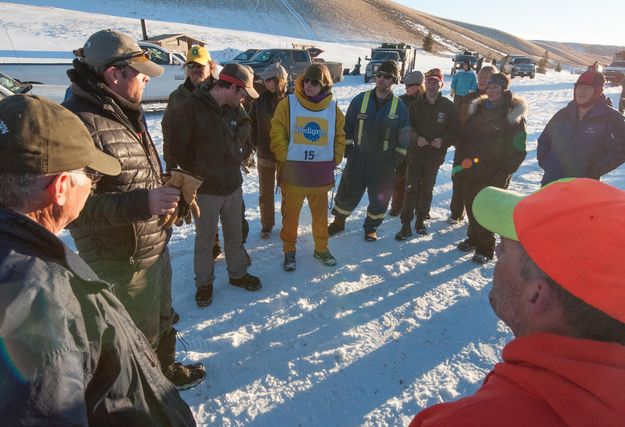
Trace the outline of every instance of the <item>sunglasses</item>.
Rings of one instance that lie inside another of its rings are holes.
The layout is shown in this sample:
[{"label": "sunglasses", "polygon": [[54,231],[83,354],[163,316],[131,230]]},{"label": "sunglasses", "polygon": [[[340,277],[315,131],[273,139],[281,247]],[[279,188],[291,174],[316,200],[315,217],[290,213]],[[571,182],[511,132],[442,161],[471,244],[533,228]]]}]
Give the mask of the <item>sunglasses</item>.
[{"label": "sunglasses", "polygon": [[388,80],[394,79],[393,78],[393,76],[387,73],[380,73],[380,72],[376,74],[377,79],[378,78],[382,78]]},{"label": "sunglasses", "polygon": [[200,64],[192,62],[186,64],[186,67],[191,70],[196,69],[198,69],[203,70],[205,67],[205,65]]},{"label": "sunglasses", "polygon": [[88,168],[83,168],[85,169],[72,171],[73,173],[77,173],[85,175],[90,179],[92,183],[96,183],[101,180],[101,179],[103,175],[100,173],[92,169]]},{"label": "sunglasses", "polygon": [[130,62],[147,62],[151,60],[151,55],[149,51],[145,50],[142,51],[134,52],[114,58],[107,64],[105,68],[109,66],[118,64],[122,65],[126,65]]},{"label": "sunglasses", "polygon": [[306,84],[309,84],[313,86],[320,86],[321,84],[322,83],[318,80],[316,80],[308,78],[304,78],[303,82]]}]

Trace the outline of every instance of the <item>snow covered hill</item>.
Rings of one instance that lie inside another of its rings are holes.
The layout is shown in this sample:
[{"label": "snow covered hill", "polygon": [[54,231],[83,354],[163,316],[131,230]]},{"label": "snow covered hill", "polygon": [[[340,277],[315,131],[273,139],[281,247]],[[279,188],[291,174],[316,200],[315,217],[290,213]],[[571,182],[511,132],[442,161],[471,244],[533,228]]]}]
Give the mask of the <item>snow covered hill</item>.
[{"label": "snow covered hill", "polygon": [[[591,63],[598,60],[605,63],[611,55],[606,53],[603,47],[596,48],[591,45],[576,46],[564,44],[535,43],[501,31],[433,16],[398,4],[388,0],[266,0],[262,1],[234,0],[101,0],[97,2],[86,2],[79,0],[26,0],[21,3],[39,6],[58,7],[87,12],[108,14],[122,17],[182,23],[316,40],[358,44],[368,46],[377,44],[381,41],[404,42],[421,47],[425,35],[432,30],[437,51],[454,53],[463,49],[468,49],[489,57],[494,55],[499,58],[510,53],[522,53],[541,58],[545,49],[550,50],[550,58],[557,62],[578,66]],[[155,29],[149,28],[153,35]]]},{"label": "snow covered hill", "polygon": [[[346,232],[330,239],[330,247],[339,264],[331,269],[314,260],[310,217],[306,205],[302,211],[297,252],[298,270],[290,274],[281,270],[282,248],[277,226],[269,240],[259,238],[258,181],[254,170],[244,178],[244,194],[251,228],[247,246],[254,263],[249,271],[263,279],[263,290],[253,294],[228,285],[224,257],[217,259],[214,303],[200,310],[194,303],[193,267],[194,227],[177,227],[170,245],[174,275],[173,291],[174,307],[181,314],[178,358],[185,362],[202,361],[209,371],[205,383],[182,393],[200,426],[402,426],[424,407],[468,395],[478,388],[485,374],[499,359],[502,346],[511,338],[510,331],[497,320],[487,302],[494,263],[479,267],[471,262],[470,256],[455,249],[455,244],[465,237],[466,224],[451,226],[445,222],[451,193],[450,168],[454,151],[450,150],[437,178],[428,234],[397,243],[393,237],[400,227],[399,219],[387,218],[379,230],[380,239],[374,243],[363,242],[362,229],[366,206],[366,197],[348,220]],[[109,27],[140,35],[137,18],[120,17],[139,2],[128,0],[123,14],[119,13],[119,1],[101,0],[88,6],[100,8],[100,13],[84,13],[60,9],[0,3],[0,50],[23,49],[59,51],[79,47],[93,31]],[[536,140],[550,117],[572,99],[574,74],[551,72],[532,79],[514,79],[511,89],[528,100],[528,157],[513,178],[512,188],[525,194],[538,189],[541,173],[535,159]],[[208,47],[220,60],[248,47],[284,46],[297,38],[168,22],[172,13],[153,7],[152,23],[161,32],[187,32],[210,42]],[[368,51],[364,46],[345,41],[316,43],[327,50],[326,57],[350,64]],[[333,90],[343,112],[355,94],[369,88],[360,77],[348,77]],[[420,71],[439,66],[448,73],[450,58],[419,53],[417,63]],[[147,113],[148,126],[160,151],[162,147],[161,110]],[[625,189],[625,167],[619,168],[604,180]],[[53,2],[57,7],[75,8],[88,3],[71,0]],[[448,96],[450,79],[447,74],[443,94]],[[222,27],[237,27],[238,21],[223,22]],[[617,88],[608,88],[607,93],[616,100]],[[292,20],[285,33],[299,25]],[[70,236],[65,232],[63,239],[72,245]],[[191,13],[181,8],[179,15]]]}]

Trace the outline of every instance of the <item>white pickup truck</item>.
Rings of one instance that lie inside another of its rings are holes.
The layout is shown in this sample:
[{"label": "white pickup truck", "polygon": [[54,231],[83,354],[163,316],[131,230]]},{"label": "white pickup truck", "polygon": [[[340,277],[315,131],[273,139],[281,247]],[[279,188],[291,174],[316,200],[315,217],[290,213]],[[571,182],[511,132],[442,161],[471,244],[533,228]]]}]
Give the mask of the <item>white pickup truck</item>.
[{"label": "white pickup truck", "polygon": [[[149,43],[138,41],[140,47],[149,51],[154,62],[162,66],[165,70],[164,74],[159,77],[151,79],[146,86],[143,96],[143,102],[150,102],[167,101],[169,96],[185,79],[183,67],[184,57],[177,53],[170,52],[159,46]],[[66,87],[70,85],[66,72],[71,66],[71,60],[65,63],[0,63],[0,72],[20,81],[33,84],[33,89],[30,93],[38,93],[37,88],[41,84]]]}]

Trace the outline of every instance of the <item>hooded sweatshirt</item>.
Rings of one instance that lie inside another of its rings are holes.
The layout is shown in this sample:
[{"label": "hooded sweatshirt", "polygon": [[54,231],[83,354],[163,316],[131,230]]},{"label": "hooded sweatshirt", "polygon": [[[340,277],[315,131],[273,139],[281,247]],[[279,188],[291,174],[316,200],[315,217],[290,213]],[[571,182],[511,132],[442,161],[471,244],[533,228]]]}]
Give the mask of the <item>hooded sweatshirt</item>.
[{"label": "hooded sweatshirt", "polygon": [[[340,109],[336,105],[336,113],[334,145],[334,160],[327,162],[301,162],[287,160],[290,140],[290,115],[289,96],[278,103],[272,120],[271,135],[271,150],[279,164],[279,181],[281,186],[295,192],[316,193],[325,193],[334,185],[334,168],[342,161],[345,148],[345,133],[344,129],[345,119]],[[295,87],[295,95],[299,103],[306,109],[313,111],[321,111],[329,107],[332,100],[332,95],[329,91],[326,96],[316,100],[309,99],[303,92],[303,75],[299,75]]]},{"label": "hooded sweatshirt", "polygon": [[503,362],[496,365],[486,378],[481,388],[473,395],[454,402],[439,404],[426,409],[418,414],[411,423],[409,427],[428,426],[530,426],[535,427],[574,426],[624,426],[625,419],[625,345],[569,337],[547,333],[540,333],[515,339],[503,349]]}]

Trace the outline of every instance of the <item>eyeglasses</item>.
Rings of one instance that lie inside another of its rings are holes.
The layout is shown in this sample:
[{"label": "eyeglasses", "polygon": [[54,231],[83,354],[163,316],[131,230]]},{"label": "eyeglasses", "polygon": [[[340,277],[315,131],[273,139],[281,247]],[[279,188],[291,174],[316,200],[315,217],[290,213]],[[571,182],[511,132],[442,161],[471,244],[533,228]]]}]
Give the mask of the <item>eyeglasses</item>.
[{"label": "eyeglasses", "polygon": [[92,183],[96,183],[101,180],[101,179],[103,175],[100,173],[92,169],[88,168],[83,168],[85,169],[72,171],[72,173],[77,173],[85,175],[90,179]]},{"label": "eyeglasses", "polygon": [[420,86],[417,84],[406,84],[405,87],[408,88],[416,86]]},{"label": "eyeglasses", "polygon": [[377,78],[382,78],[388,80],[393,79],[393,76],[387,73],[384,73],[378,72],[376,75]]},{"label": "eyeglasses", "polygon": [[308,78],[304,78],[303,81],[305,84],[309,84],[313,86],[320,86],[321,84],[322,83],[318,80],[316,80]]},{"label": "eyeglasses", "polygon": [[205,65],[200,64],[193,62],[189,62],[191,63],[187,63],[186,66],[187,68],[192,70],[194,69],[198,69],[203,70],[205,67]]}]

